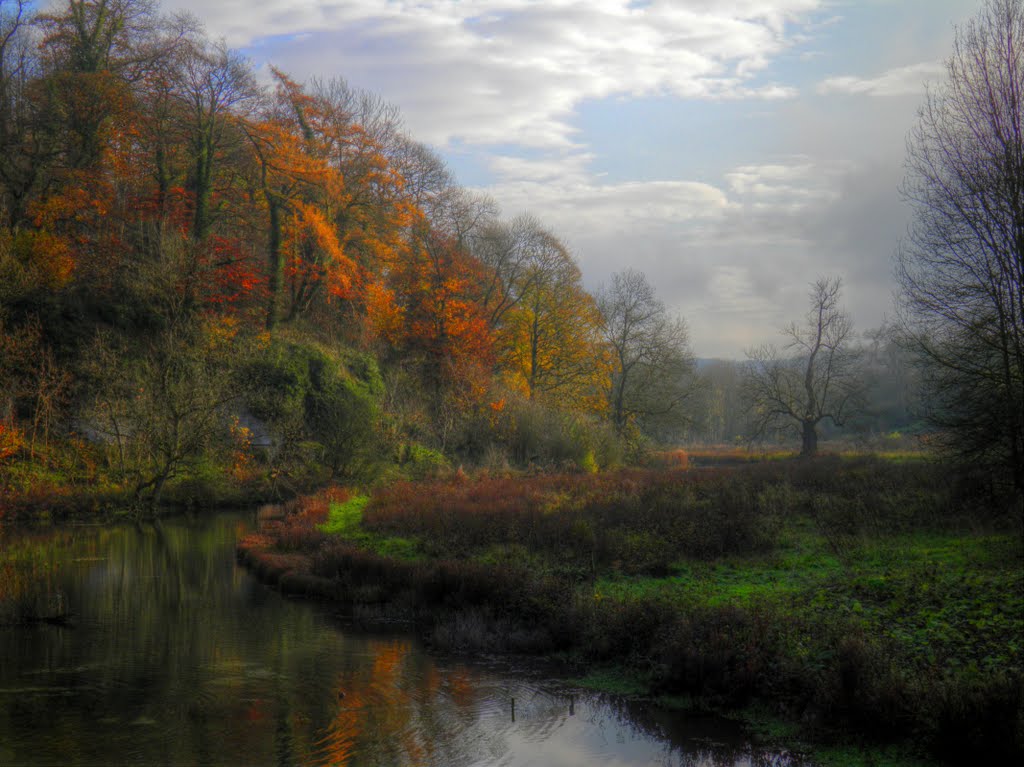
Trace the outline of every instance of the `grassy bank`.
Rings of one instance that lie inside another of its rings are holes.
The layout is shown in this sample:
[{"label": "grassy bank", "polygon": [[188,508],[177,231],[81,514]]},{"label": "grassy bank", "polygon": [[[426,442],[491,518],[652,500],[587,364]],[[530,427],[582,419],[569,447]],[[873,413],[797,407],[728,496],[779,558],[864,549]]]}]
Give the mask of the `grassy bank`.
[{"label": "grassy bank", "polygon": [[828,458],[813,462],[779,461],[716,469],[634,470],[594,475],[483,478],[397,484],[366,497],[339,491],[295,504],[288,516],[242,544],[240,555],[285,590],[322,594],[351,604],[355,613],[411,620],[438,649],[542,652],[568,655],[592,672],[613,669],[650,693],[707,706],[736,709],[752,706],[800,725],[801,735],[821,741],[854,736],[877,742],[908,740],[949,761],[1017,758],[1024,747],[1022,704],[1024,609],[1020,520],[937,465],[861,458]]}]

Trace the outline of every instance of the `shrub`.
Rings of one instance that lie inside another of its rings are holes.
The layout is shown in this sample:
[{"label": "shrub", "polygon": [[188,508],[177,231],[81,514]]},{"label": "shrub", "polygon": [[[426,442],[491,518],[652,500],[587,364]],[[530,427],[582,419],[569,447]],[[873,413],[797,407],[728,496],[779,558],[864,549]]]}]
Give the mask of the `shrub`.
[{"label": "shrub", "polygon": [[651,648],[654,682],[657,688],[674,693],[694,693],[710,699],[723,699],[733,703],[743,702],[763,685],[771,665],[767,630],[755,613],[731,606],[705,607],[693,606],[683,613],[664,621]]},{"label": "shrub", "polygon": [[685,470],[689,467],[689,456],[686,450],[682,449],[674,449],[676,450],[657,451],[651,452],[647,457],[647,465],[653,468]]},{"label": "shrub", "polygon": [[14,455],[21,449],[25,442],[23,433],[16,427],[0,422],[0,462],[1,462]]},{"label": "shrub", "polygon": [[507,407],[508,419],[505,432],[502,436],[515,462],[524,466],[532,465],[549,468],[572,468],[590,472],[622,463],[622,449],[614,433],[607,423],[584,415],[549,406],[541,402],[520,400]]},{"label": "shrub", "polygon": [[301,448],[311,452],[335,475],[360,476],[370,467],[378,454],[377,425],[379,418],[379,400],[384,387],[376,363],[370,357],[344,351],[332,354],[315,345],[278,342],[271,345],[262,356],[247,364],[241,372],[246,406],[255,417],[265,422],[274,434],[275,454],[286,459],[291,458]]},{"label": "shrub", "polygon": [[451,469],[451,465],[445,454],[416,443],[411,443],[402,446],[399,452],[398,461],[403,470],[411,479],[418,480],[430,479],[439,477]]}]

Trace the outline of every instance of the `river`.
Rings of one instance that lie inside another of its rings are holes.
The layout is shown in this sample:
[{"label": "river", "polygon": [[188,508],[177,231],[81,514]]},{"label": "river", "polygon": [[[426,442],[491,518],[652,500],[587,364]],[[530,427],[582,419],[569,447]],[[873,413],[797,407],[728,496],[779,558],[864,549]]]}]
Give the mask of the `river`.
[{"label": "river", "polygon": [[381,765],[564,767],[600,765],[688,765],[710,767],[798,764],[790,755],[752,747],[735,727],[714,720],[696,719],[576,688],[529,662],[435,657],[407,633],[372,632],[354,627],[327,604],[289,599],[264,586],[235,563],[234,542],[255,524],[255,515],[223,513],[202,518],[177,518],[154,524],[72,528],[36,532],[0,527],[0,558],[31,555],[51,603],[58,599],[73,612],[72,625],[0,626],[0,765],[29,766],[104,765]]}]

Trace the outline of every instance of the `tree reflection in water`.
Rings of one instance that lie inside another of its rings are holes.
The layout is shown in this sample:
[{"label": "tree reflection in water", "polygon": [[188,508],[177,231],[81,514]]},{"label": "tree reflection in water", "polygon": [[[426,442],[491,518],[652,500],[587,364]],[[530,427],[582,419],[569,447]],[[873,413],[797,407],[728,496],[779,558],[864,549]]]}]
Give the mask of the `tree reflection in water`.
[{"label": "tree reflection in water", "polygon": [[[0,553],[18,551],[20,557],[46,563],[47,588],[61,588],[76,615],[77,626],[0,627],[0,763],[21,765],[158,763],[172,765],[427,765],[642,764],[715,766],[792,764],[784,755],[754,751],[729,732],[687,728],[683,720],[567,688],[522,670],[499,669],[431,658],[410,638],[356,632],[344,626],[325,605],[286,599],[258,584],[235,564],[234,543],[250,526],[251,516],[223,514],[210,518],[39,535],[0,528]],[[516,721],[511,718],[510,699],[516,698]]]}]

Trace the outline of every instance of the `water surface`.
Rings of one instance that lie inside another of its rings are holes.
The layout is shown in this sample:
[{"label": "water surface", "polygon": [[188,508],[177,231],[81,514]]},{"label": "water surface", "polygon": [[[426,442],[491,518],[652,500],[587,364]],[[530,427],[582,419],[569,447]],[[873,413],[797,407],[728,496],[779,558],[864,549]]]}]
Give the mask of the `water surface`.
[{"label": "water surface", "polygon": [[698,765],[712,767],[797,764],[788,755],[752,748],[732,727],[584,692],[551,677],[536,665],[484,659],[460,660],[433,658],[406,633],[370,633],[354,628],[325,604],[288,599],[258,583],[234,561],[234,542],[254,524],[254,515],[224,514],[198,519],[176,519],[157,524],[36,533],[0,528],[0,555],[31,545],[48,576],[47,590],[65,601],[74,613],[74,625],[0,626],[0,765],[404,765],[546,767],[605,765]]}]

